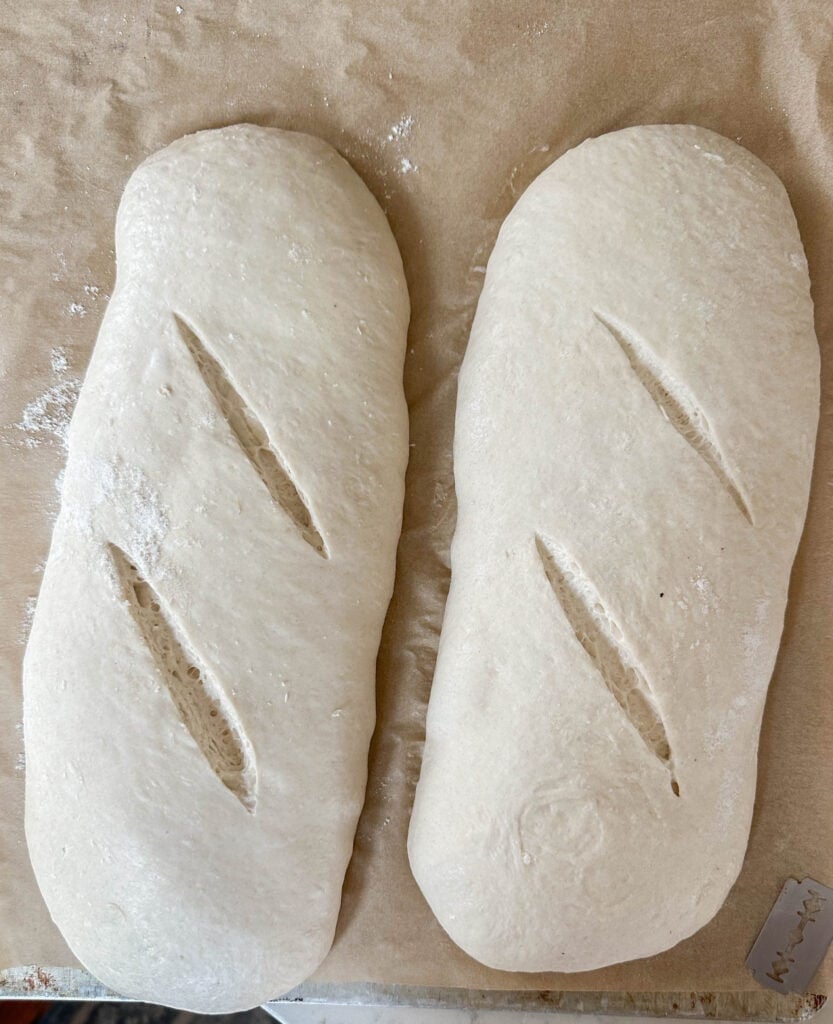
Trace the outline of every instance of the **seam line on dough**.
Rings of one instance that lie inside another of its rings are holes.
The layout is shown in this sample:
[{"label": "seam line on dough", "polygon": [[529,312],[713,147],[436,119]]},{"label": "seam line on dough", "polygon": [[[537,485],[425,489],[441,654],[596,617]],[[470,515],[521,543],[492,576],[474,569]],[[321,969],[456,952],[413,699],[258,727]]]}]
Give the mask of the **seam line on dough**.
[{"label": "seam line on dough", "polygon": [[259,418],[237,390],[219,360],[209,351],[201,337],[180,315],[175,313],[174,318],[177,329],[203,380],[244,454],[257,473],[273,500],[289,517],[305,541],[323,558],[329,558],[329,552],[322,536],[316,526],[307,503],[293,479],[289,468],[280,452],[270,441],[266,430]]},{"label": "seam line on dough", "polygon": [[634,373],[664,417],[705,462],[750,525],[754,525],[751,512],[714,439],[710,434],[707,418],[685,391],[664,369],[643,340],[634,331],[594,310],[593,316],[613,338],[625,354]]},{"label": "seam line on dough", "polygon": [[154,589],[141,575],[131,560],[117,545],[110,543],[108,549],[123,594],[135,622],[179,713],[181,719],[214,772],[250,814],[255,814],[257,799],[257,773],[253,748],[234,707],[220,685],[193,651],[173,622],[173,618]]},{"label": "seam line on dough", "polygon": [[679,797],[679,787],[672,770],[670,745],[663,722],[647,681],[623,639],[621,631],[608,612],[592,583],[565,551],[535,533],[535,543],[547,580],[574,634],[609,690],[651,754],[658,759],[671,775],[671,789]]}]

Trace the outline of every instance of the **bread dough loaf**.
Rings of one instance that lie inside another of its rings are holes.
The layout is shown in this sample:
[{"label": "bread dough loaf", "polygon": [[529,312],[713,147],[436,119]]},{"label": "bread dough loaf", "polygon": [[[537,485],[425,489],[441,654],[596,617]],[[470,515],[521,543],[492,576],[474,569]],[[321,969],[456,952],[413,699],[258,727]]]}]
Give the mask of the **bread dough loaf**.
[{"label": "bread dough loaf", "polygon": [[417,882],[443,927],[466,952],[494,968],[529,971],[580,971],[661,952],[703,926],[722,905],[743,861],[753,807],[759,726],[782,628],[790,571],[805,516],[819,406],[819,360],[805,258],[787,195],[775,175],[748,152],[714,133],[688,125],[632,128],[586,142],[559,159],[530,186],[502,227],[489,265],[460,379],[454,455],[459,517],[452,548],[452,580],[428,715],[424,760],[410,827],[409,856]]},{"label": "bread dough loaf", "polygon": [[365,785],[368,746],[374,723],[375,658],[393,583],[409,432],[401,379],[409,308],[400,255],[383,213],[357,175],[331,147],[307,135],[238,125],[185,137],[147,160],[128,182],[117,219],[118,277],[73,420],[59,515],[25,660],[26,830],[32,863],[50,911],[75,954],[100,980],[126,996],[206,1012],[232,1011],[262,1003],[303,980],[323,959],[331,943]]}]

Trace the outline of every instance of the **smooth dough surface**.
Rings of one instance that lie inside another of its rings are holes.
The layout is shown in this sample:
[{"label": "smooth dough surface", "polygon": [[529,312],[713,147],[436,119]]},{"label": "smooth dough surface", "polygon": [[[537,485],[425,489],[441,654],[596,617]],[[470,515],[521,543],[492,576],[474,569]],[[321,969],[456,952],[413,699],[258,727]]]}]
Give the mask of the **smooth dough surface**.
[{"label": "smooth dough surface", "polygon": [[760,720],[782,630],[790,572],[806,511],[819,406],[819,362],[806,262],[790,202],[775,175],[747,151],[712,132],[689,125],[631,128],[586,142],[559,159],[532,184],[505,221],[491,257],[460,378],[454,457],[459,516],[452,548],[452,579],[428,714],[424,760],[410,827],[409,852],[413,873],[440,923],[465,952],[496,969],[578,971],[656,954],[696,931],[717,912],[740,870],[752,817]]},{"label": "smooth dough surface", "polygon": [[146,160],[128,182],[117,219],[118,277],[71,426],[62,500],[25,661],[26,830],[31,858],[50,911],[73,951],[94,975],[123,995],[200,1011],[231,1011],[259,1004],[297,984],[315,969],[330,948],[365,785],[368,747],[374,721],[375,659],[392,586],[402,506],[408,427],[401,377],[410,307],[399,252],[382,211],[350,166],[327,144],[306,135],[237,125],[183,138]]}]

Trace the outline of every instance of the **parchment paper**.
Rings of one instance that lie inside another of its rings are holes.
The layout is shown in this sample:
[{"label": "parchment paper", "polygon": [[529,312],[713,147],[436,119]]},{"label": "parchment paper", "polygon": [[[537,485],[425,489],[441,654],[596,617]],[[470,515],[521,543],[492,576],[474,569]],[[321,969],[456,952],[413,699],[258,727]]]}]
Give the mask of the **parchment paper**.
[{"label": "parchment paper", "polygon": [[[833,6],[823,2],[533,0],[501,3],[332,0],[268,2],[14,0],[0,8],[0,125],[0,478],[2,509],[0,644],[0,964],[68,965],[73,960],[48,918],[27,863],[22,830],[23,777],[19,675],[26,629],[56,508],[55,480],[65,458],[60,437],[91,351],[114,276],[112,240],[116,205],[127,176],[146,155],[186,132],[245,120],[321,134],[350,160],[387,210],[405,261],[414,309],[405,374],[413,440],[397,584],[379,659],[379,723],[372,750],[368,798],[348,876],[336,942],[317,979],[510,989],[743,990],[755,987],[742,961],[787,875],[833,882],[833,703],[828,678],[833,656],[833,421],[833,67]],[[748,146],[781,176],[792,198],[809,259],[823,364],[823,409],[809,519],[795,568],[783,641],[763,727],[758,798],[746,865],[724,908],[707,928],[662,956],[584,975],[518,975],[487,970],[456,949],[433,919],[407,869],[405,838],[448,576],[448,546],[455,519],[451,455],[456,378],[488,255],[502,219],[534,174],[585,137],[635,123],[692,122],[712,128]],[[833,979],[830,957],[813,990],[825,992]]]}]

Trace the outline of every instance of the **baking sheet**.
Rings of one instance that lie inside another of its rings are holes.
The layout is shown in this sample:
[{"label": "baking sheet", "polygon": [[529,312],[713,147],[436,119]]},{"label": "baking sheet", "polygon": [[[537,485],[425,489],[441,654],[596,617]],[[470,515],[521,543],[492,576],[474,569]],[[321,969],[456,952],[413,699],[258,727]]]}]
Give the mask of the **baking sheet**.
[{"label": "baking sheet", "polygon": [[[743,991],[755,987],[742,962],[786,876],[833,881],[833,712],[827,668],[833,661],[833,421],[833,63],[833,6],[823,2],[533,0],[503,3],[330,0],[302,2],[167,0],[84,2],[12,0],[0,12],[0,492],[0,967],[30,963],[60,966],[74,963],[45,911],[27,863],[22,831],[23,772],[19,674],[26,633],[56,507],[55,482],[64,458],[62,437],[113,281],[112,222],[126,177],[144,156],[188,131],[242,121],[308,131],[326,138],[350,160],[385,207],[403,254],[414,308],[405,377],[411,415],[412,447],[397,583],[379,658],[379,724],[372,748],[369,790],[346,883],[336,942],[315,980],[506,989]],[[448,576],[448,546],[455,519],[451,451],[456,378],[488,256],[501,220],[533,176],[566,149],[592,134],[650,122],[692,122],[714,129],[746,145],[782,177],[793,201],[810,264],[823,369],[823,407],[809,517],[793,576],[785,632],[762,732],[759,788],[749,851],[741,877],[719,915],[700,933],[659,957],[583,974],[522,975],[492,971],[471,961],[447,939],[420,896],[407,868],[405,838]],[[812,988],[825,993],[833,980],[830,956]]]}]

